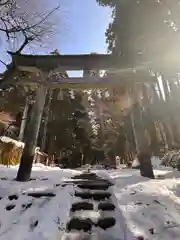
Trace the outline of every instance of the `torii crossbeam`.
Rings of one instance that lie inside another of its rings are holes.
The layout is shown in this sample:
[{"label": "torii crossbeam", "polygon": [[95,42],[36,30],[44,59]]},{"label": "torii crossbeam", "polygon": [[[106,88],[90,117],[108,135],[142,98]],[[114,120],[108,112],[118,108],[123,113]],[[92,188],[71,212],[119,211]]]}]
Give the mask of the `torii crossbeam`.
[{"label": "torii crossbeam", "polygon": [[108,75],[103,77],[95,76],[92,77],[86,76],[76,78],[72,77],[65,79],[60,77],[55,79],[51,78],[51,81],[47,81],[47,79],[37,78],[32,79],[20,80],[21,84],[34,83],[42,84],[47,85],[52,85],[55,87],[68,88],[81,88],[108,87],[121,84],[128,81],[137,82],[154,82],[155,78],[151,77],[149,73],[148,65],[144,63],[136,67],[132,64],[128,64],[124,63],[122,58],[118,60],[115,56],[108,54],[96,54],[74,55],[23,55],[19,54],[11,53],[13,61],[18,69],[21,71],[34,72],[42,72],[46,74],[52,71],[59,71],[64,72],[70,70],[108,70]]}]

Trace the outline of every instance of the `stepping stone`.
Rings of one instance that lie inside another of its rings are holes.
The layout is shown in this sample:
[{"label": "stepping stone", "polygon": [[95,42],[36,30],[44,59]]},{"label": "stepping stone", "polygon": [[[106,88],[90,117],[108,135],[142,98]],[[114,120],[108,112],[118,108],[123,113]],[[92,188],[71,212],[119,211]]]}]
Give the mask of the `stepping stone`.
[{"label": "stepping stone", "polygon": [[8,180],[8,177],[3,177],[1,178],[0,179],[3,180]]},{"label": "stepping stone", "polygon": [[88,178],[83,179],[79,178],[79,174],[77,179],[72,178],[74,179],[71,178],[71,180],[67,180],[63,182],[66,183],[72,183],[81,184],[88,183],[86,184],[91,183],[109,183],[107,184],[111,185],[113,184],[109,181],[105,179],[100,178],[92,179],[86,179]]},{"label": "stepping stone", "polygon": [[41,178],[40,181],[47,181],[49,179],[45,177],[43,178]]},{"label": "stepping stone", "polygon": [[101,179],[94,173],[82,173],[84,174],[77,175],[71,178],[74,179],[85,179],[92,180]]},{"label": "stepping stone", "polygon": [[6,207],[7,212],[8,211],[10,211],[15,208],[16,205],[12,204],[8,205]]},{"label": "stepping stone", "polygon": [[111,203],[105,202],[107,203],[101,203],[98,205],[98,209],[100,210],[107,211],[113,211],[115,209],[115,205]]},{"label": "stepping stone", "polygon": [[103,230],[107,230],[106,229],[114,226],[116,222],[115,218],[111,217],[106,217],[108,218],[100,219],[99,219],[96,225],[97,226],[103,229]]},{"label": "stepping stone", "polygon": [[55,187],[57,187],[61,186],[61,183],[57,184],[55,184]]},{"label": "stepping stone", "polygon": [[32,205],[32,203],[28,203],[26,204],[22,204],[22,208],[25,209],[27,209],[31,207]]},{"label": "stepping stone", "polygon": [[14,194],[9,196],[8,195],[8,199],[11,200],[9,201],[16,200],[19,198],[18,195]]},{"label": "stepping stone", "polygon": [[84,202],[80,202],[72,204],[71,212],[72,211],[73,212],[81,210],[93,210],[93,204],[92,203]]},{"label": "stepping stone", "polygon": [[35,181],[39,179],[37,178],[30,178],[29,182],[30,181]]},{"label": "stepping stone", "polygon": [[97,190],[106,190],[111,186],[107,183],[102,182],[97,182],[91,183],[93,182],[88,183],[88,182],[86,183],[78,184],[77,186],[82,189]]},{"label": "stepping stone", "polygon": [[75,196],[78,197],[82,198],[83,199],[93,199],[98,201],[103,200],[110,198],[111,194],[108,192],[98,192],[94,193],[88,192],[75,192]]},{"label": "stepping stone", "polygon": [[52,197],[56,196],[56,194],[52,192],[33,192],[29,193],[26,195],[31,196],[36,198],[47,197]]},{"label": "stepping stone", "polygon": [[91,231],[93,223],[92,222],[90,219],[86,219],[72,218],[67,225],[67,227],[66,227],[68,231],[75,230],[84,230],[86,232]]}]

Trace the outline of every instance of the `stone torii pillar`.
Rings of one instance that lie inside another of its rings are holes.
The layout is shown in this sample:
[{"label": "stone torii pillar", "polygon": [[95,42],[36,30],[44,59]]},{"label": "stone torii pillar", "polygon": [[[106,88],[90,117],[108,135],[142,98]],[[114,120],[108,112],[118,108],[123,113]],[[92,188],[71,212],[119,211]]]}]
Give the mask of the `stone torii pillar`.
[{"label": "stone torii pillar", "polygon": [[47,91],[47,86],[43,85],[40,85],[37,90],[36,93],[35,101],[33,105],[31,115],[29,116],[30,118],[29,124],[27,125],[27,129],[26,136],[24,136],[25,147],[24,148],[19,169],[18,171],[16,180],[19,181],[28,181],[30,178],[33,161],[35,152],[35,149],[39,132],[42,116],[44,108]]}]

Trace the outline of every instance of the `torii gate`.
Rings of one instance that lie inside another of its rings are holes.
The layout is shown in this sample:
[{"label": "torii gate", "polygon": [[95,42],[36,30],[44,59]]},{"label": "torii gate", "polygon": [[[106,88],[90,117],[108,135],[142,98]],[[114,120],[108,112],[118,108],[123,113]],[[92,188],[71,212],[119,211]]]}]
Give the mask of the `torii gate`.
[{"label": "torii gate", "polygon": [[[75,55],[62,55],[56,56],[52,55],[44,56],[45,55],[40,56],[24,55],[11,53],[12,57],[13,66],[20,71],[36,73],[34,79],[18,79],[14,76],[17,80],[17,83],[26,84],[36,83],[40,85],[37,90],[36,99],[27,132],[24,151],[17,177],[19,181],[29,178],[33,161],[34,153],[34,149],[36,145],[36,142],[39,131],[40,124],[45,102],[46,95],[48,87],[57,88],[86,88],[108,88],[119,85],[127,81],[140,82],[152,82],[157,81],[155,77],[150,76],[149,71],[149,63],[145,63],[135,66],[123,63],[122,59],[118,59],[112,55],[104,54]],[[53,77],[49,78],[48,76],[51,71],[62,72],[70,70],[85,70],[83,71],[92,70],[106,70],[110,73],[107,76],[101,77],[96,76],[90,77],[85,74],[82,78],[73,78],[71,77],[66,79],[62,78],[54,79]],[[29,176],[23,176],[24,168],[29,169]]]},{"label": "torii gate", "polygon": [[[56,87],[65,88],[69,87],[70,88],[89,88],[95,88],[100,87],[104,88],[109,87],[116,86],[120,84],[125,81],[144,82],[152,82],[153,78],[148,72],[148,68],[150,68],[150,63],[143,63],[138,66],[134,66],[131,64],[127,64],[123,63],[123,59],[118,59],[112,55],[108,54],[97,54],[75,55],[60,55],[56,56],[52,55],[23,55],[19,54],[11,53],[12,59],[15,65],[20,71],[31,72],[36,72],[38,77],[34,79],[29,79],[17,80],[22,84],[33,83],[37,83],[56,88]],[[52,71],[60,72],[69,71],[73,71],[76,70],[107,70],[109,75],[102,77],[96,76],[90,77],[84,74],[83,77],[70,77],[67,79],[61,78],[55,79],[51,78],[51,80],[47,82],[47,75]]]}]

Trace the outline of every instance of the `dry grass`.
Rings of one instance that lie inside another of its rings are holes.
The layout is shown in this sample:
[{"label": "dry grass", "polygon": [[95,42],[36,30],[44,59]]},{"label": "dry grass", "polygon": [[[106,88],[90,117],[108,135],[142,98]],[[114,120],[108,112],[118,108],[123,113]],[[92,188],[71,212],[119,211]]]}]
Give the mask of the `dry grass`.
[{"label": "dry grass", "polygon": [[7,166],[12,165],[17,165],[20,161],[21,156],[23,151],[23,148],[21,147],[16,146],[14,143],[10,142],[6,143],[0,140],[0,164],[7,165]]}]

